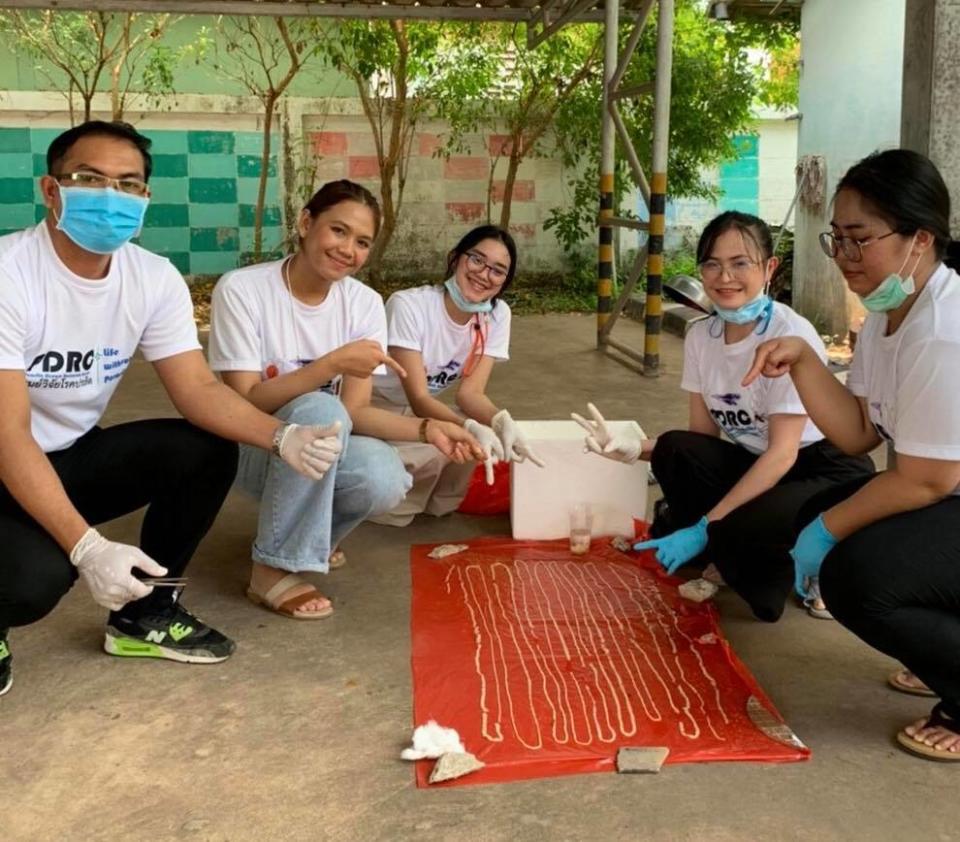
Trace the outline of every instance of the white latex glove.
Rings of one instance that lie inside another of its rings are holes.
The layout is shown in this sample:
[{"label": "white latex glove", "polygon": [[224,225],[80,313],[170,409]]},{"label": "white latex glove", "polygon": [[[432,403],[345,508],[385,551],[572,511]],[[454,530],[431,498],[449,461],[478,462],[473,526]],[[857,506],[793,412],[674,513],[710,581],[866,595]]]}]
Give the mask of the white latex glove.
[{"label": "white latex glove", "polygon": [[518,463],[528,459],[539,467],[545,467],[545,463],[541,460],[529,444],[524,434],[506,409],[502,409],[491,419],[491,427],[498,436],[502,444],[506,459]]},{"label": "white latex glove", "polygon": [[327,427],[289,424],[284,430],[279,449],[281,458],[296,471],[313,480],[320,480],[337,460],[342,450],[342,445],[337,434],[341,423],[337,421]]},{"label": "white latex glove", "polygon": [[168,570],[134,546],[109,541],[93,528],[89,528],[70,552],[70,560],[77,568],[88,587],[95,602],[113,611],[118,611],[127,603],[144,597],[152,593],[153,587],[145,584],[132,575],[133,568],[137,568],[150,576],[165,576]]},{"label": "white latex glove", "polygon": [[467,419],[463,426],[465,430],[475,438],[483,450],[486,457],[484,461],[487,485],[494,485],[494,465],[505,458],[503,447],[500,440],[491,428],[472,419]]},{"label": "white latex glove", "polygon": [[645,439],[639,435],[634,427],[625,425],[617,434],[611,433],[603,416],[592,403],[588,403],[587,408],[593,420],[589,421],[576,413],[571,413],[571,418],[586,430],[588,434],[585,439],[585,449],[615,461],[632,464],[639,459]]}]

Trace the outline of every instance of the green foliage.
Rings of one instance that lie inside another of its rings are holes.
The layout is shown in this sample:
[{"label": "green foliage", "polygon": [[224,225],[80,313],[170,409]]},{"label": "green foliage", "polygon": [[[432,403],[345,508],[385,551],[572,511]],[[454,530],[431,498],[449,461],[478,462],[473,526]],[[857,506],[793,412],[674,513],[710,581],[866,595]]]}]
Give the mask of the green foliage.
[{"label": "green foliage", "polygon": [[146,94],[155,108],[163,96],[173,93],[173,72],[181,53],[160,44],[170,26],[180,19],[167,14],[38,11],[40,12],[0,11],[0,31],[13,49],[29,56],[36,62],[36,70],[49,81],[53,88],[65,92],[73,115],[73,96],[79,95],[83,103],[83,119],[90,119],[92,97],[98,92],[110,92],[113,119],[122,119],[129,94],[136,91]]},{"label": "green foliage", "polygon": [[[790,78],[779,70],[776,76],[757,64],[750,51],[765,50],[775,57],[772,67],[782,68],[796,46],[796,25],[788,21],[757,22],[747,21],[721,25],[706,18],[698,0],[678,0],[676,7],[668,168],[670,196],[715,199],[716,189],[704,179],[703,171],[735,155],[730,137],[750,127],[753,104],[765,96],[770,103],[789,100]],[[566,253],[574,253],[586,237],[592,237],[596,226],[602,83],[599,79],[590,79],[559,110],[555,128],[565,164],[577,174],[569,182],[572,199],[568,206],[552,210],[544,227],[554,231]],[[653,98],[651,94],[618,103],[644,171],[649,176],[652,168]],[[623,87],[633,87],[654,78],[656,66],[656,23],[650,20],[622,82]],[[621,206],[630,172],[618,154],[616,209],[619,215],[630,216]],[[629,28],[621,30],[621,45],[629,35]]]}]

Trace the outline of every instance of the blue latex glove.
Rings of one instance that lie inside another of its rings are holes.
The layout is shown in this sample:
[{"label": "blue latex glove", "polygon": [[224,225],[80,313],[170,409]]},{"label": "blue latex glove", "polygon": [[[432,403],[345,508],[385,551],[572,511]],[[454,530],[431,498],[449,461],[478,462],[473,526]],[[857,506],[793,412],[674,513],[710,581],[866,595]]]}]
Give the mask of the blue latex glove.
[{"label": "blue latex glove", "polygon": [[708,541],[707,527],[708,521],[705,515],[702,519],[692,526],[680,529],[662,538],[634,544],[634,550],[655,549],[658,562],[671,574],[701,553],[706,548]]},{"label": "blue latex glove", "polygon": [[790,553],[795,565],[795,591],[803,598],[807,597],[807,584],[809,580],[818,577],[821,565],[826,555],[838,542],[826,527],[821,514],[801,531]]}]

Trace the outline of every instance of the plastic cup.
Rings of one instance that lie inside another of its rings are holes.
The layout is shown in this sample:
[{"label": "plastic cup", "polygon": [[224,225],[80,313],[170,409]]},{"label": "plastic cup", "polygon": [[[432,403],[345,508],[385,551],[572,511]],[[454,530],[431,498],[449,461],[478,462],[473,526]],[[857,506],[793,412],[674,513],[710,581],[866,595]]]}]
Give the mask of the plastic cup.
[{"label": "plastic cup", "polygon": [[570,550],[573,555],[584,555],[589,551],[591,542],[592,516],[589,503],[577,503],[570,509]]}]

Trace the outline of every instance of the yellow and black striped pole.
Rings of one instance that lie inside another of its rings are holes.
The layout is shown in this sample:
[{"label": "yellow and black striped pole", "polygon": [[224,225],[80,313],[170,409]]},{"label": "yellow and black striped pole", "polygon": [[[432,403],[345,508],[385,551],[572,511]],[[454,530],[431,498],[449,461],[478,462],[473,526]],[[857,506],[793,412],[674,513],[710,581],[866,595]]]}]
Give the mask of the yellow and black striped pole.
[{"label": "yellow and black striped pole", "polygon": [[599,242],[598,251],[598,317],[597,321],[598,345],[602,345],[606,342],[603,330],[609,319],[612,311],[612,302],[614,271],[613,227],[607,224],[613,215],[614,187],[614,175],[610,173],[601,173]]},{"label": "yellow and black striped pole", "polygon": [[660,336],[662,325],[662,286],[664,261],[663,254],[665,228],[666,192],[666,172],[654,172],[651,183],[646,296],[644,354],[644,375],[657,376],[659,369]]},{"label": "yellow and black striped pole", "polygon": [[660,0],[657,21],[657,55],[656,66],[651,189],[645,320],[644,375],[656,377],[660,373],[660,339],[662,319],[662,286],[668,154],[669,148],[670,107],[672,84],[672,47],[674,24],[674,0]]},{"label": "yellow and black striped pole", "polygon": [[602,349],[607,343],[604,328],[610,318],[612,311],[615,270],[613,239],[613,227],[609,223],[613,216],[615,176],[615,130],[609,105],[610,99],[610,84],[617,67],[618,51],[619,0],[611,0],[604,5],[604,79],[601,126],[600,196],[597,289],[598,300],[597,311],[597,345]]}]

